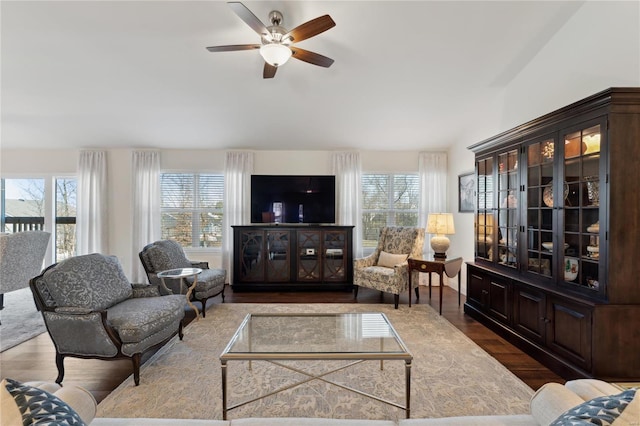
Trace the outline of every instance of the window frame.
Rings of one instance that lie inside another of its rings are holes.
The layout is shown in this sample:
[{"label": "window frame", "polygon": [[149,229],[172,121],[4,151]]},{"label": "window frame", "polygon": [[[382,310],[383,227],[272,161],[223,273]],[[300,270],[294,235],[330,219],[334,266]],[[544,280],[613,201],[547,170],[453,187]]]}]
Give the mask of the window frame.
[{"label": "window frame", "polygon": [[[162,216],[167,212],[184,212],[186,211],[191,213],[192,230],[191,235],[191,246],[182,246],[185,253],[221,253],[224,247],[223,239],[224,235],[223,229],[224,225],[224,204],[225,176],[223,172],[210,170],[182,170],[166,169],[160,171],[159,177],[160,197],[160,222],[162,238],[164,238],[164,229],[162,223]],[[194,245],[194,235],[200,235],[200,224],[198,218],[200,213],[212,211],[208,209],[197,207],[198,206],[189,209],[173,208],[163,208],[162,176],[166,174],[181,175],[193,175],[197,177],[194,181],[194,199],[197,203],[199,194],[198,182],[201,175],[211,175],[218,176],[222,179],[221,208],[217,211],[211,213],[218,213],[223,216],[220,222],[220,241],[219,245],[213,246],[206,246]],[[194,228],[198,232],[193,232]]]},{"label": "window frame", "polygon": [[[19,179],[24,180],[32,179],[33,180],[42,179],[44,182],[44,202],[43,206],[44,216],[44,220],[43,231],[51,233],[51,237],[44,258],[44,265],[49,265],[60,261],[63,259],[56,259],[57,244],[57,213],[56,209],[57,189],[56,183],[58,179],[74,179],[76,182],[76,192],[77,190],[78,177],[76,173],[13,173],[3,174],[0,178],[4,180],[15,180]],[[77,253],[77,226],[74,227],[76,244],[75,249],[75,253]],[[77,191],[76,193],[76,215],[73,223],[77,225]],[[4,225],[4,217],[1,224]],[[3,209],[7,206],[2,205]],[[3,210],[2,215],[6,214]]]},{"label": "window frame", "polygon": [[[366,255],[373,253],[375,247],[365,245],[365,230],[364,219],[365,215],[373,213],[382,213],[386,215],[387,221],[384,226],[396,226],[396,220],[398,213],[413,213],[416,217],[416,222],[414,226],[419,226],[419,207],[421,190],[421,182],[419,172],[395,171],[377,172],[371,171],[361,173],[361,185],[362,199],[360,224],[362,228],[362,244],[363,254]],[[371,175],[383,175],[389,177],[387,192],[387,202],[385,208],[379,209],[366,209],[364,203],[364,195],[365,187],[364,180]],[[417,197],[415,201],[415,209],[399,209],[394,206],[394,181],[399,176],[411,176],[416,179]]]}]

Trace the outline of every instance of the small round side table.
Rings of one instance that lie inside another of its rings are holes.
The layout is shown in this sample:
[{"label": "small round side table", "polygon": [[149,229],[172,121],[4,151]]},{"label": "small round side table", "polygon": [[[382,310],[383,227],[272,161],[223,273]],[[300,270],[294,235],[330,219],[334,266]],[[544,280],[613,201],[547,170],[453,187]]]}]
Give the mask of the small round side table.
[{"label": "small round side table", "polygon": [[171,292],[167,287],[165,283],[165,278],[180,279],[180,291],[182,294],[184,283],[188,277],[194,276],[194,281],[188,288],[186,295],[187,304],[195,311],[195,319],[199,320],[199,310],[191,302],[190,297],[197,284],[197,276],[202,272],[202,268],[177,268],[159,272],[157,275],[161,280],[163,287],[167,290]]}]

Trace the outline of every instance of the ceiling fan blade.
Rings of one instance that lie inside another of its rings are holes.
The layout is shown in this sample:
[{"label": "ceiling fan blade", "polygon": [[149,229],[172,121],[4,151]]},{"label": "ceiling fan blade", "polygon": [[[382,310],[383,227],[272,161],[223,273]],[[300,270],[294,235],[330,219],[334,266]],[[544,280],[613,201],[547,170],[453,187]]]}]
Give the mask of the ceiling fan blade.
[{"label": "ceiling fan blade", "polygon": [[228,2],[228,4],[237,15],[258,34],[270,41],[272,40],[271,34],[263,23],[245,6],[240,2]]},{"label": "ceiling fan blade", "polygon": [[302,24],[285,34],[282,38],[282,40],[291,39],[292,42],[296,43],[319,34],[335,26],[336,24],[328,14],[323,16],[319,17]]},{"label": "ceiling fan blade", "polygon": [[334,60],[325,56],[293,46],[289,48],[292,50],[292,57],[308,63],[328,68],[334,63]]},{"label": "ceiling fan blade", "polygon": [[265,61],[263,72],[263,78],[265,79],[272,78],[276,75],[277,67],[271,65],[266,62]]},{"label": "ceiling fan blade", "polygon": [[207,47],[206,49],[211,52],[225,52],[230,51],[251,50],[258,49],[262,46],[259,44],[244,44],[240,45],[231,45],[217,46]]}]

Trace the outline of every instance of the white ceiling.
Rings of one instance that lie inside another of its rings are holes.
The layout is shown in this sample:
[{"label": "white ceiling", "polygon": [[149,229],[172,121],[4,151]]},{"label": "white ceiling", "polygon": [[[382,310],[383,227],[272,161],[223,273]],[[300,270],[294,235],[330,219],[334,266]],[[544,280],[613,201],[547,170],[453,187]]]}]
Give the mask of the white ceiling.
[{"label": "white ceiling", "polygon": [[283,26],[289,29],[324,14],[330,14],[337,26],[297,46],[335,59],[332,68],[322,68],[292,59],[270,80],[262,79],[262,60],[257,50],[210,54],[205,46],[258,43],[260,38],[223,1],[1,1],[2,64],[1,75],[2,148],[83,148],[102,147],[315,150],[319,149],[416,150],[444,148],[457,140],[478,114],[469,105],[482,105],[484,97],[495,96],[514,78],[580,6],[582,2],[538,1],[409,1],[316,1],[294,2],[277,1],[243,2],[265,24],[270,10],[280,10],[284,16]]}]

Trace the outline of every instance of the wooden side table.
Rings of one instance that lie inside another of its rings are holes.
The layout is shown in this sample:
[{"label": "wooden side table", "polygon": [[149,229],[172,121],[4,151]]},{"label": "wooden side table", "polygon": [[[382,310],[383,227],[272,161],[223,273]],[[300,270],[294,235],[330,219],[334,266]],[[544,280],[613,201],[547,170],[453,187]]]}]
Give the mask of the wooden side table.
[{"label": "wooden side table", "polygon": [[180,292],[182,293],[184,280],[185,282],[188,277],[194,276],[194,281],[188,288],[186,295],[187,304],[195,311],[195,319],[199,320],[199,311],[196,306],[191,303],[190,297],[196,286],[197,282],[197,276],[202,272],[202,268],[177,268],[159,272],[157,275],[161,280],[163,286],[167,291],[172,292],[166,285],[164,280],[167,278],[178,279],[180,280]]},{"label": "wooden side table", "polygon": [[461,276],[460,271],[463,260],[460,256],[456,258],[446,259],[433,259],[433,260],[409,258],[408,260],[409,288],[409,307],[411,307],[412,275],[412,271],[415,271],[429,273],[429,298],[431,299],[432,278],[431,273],[437,273],[440,278],[440,290],[439,313],[442,314],[443,284],[443,274],[446,274],[447,277],[452,278],[456,275],[458,275],[458,304],[460,305]]}]

